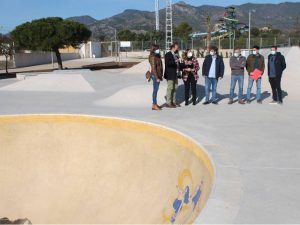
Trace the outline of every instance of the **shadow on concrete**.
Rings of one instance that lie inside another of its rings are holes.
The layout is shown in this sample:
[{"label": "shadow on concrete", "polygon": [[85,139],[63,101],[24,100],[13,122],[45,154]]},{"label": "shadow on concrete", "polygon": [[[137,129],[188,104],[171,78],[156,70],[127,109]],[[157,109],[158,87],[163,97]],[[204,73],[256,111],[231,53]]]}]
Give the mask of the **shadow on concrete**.
[{"label": "shadow on concrete", "polygon": [[5,79],[11,79],[16,78],[16,73],[7,73],[9,74],[5,73],[0,73],[0,80]]},{"label": "shadow on concrete", "polygon": [[[179,86],[177,92],[177,103],[181,104],[184,103],[185,103],[185,88],[184,84],[183,84]],[[199,104],[205,97],[205,87],[203,85],[197,84],[197,97],[196,104]],[[193,103],[192,102],[191,97],[191,90],[190,93],[190,99],[189,104]]]}]

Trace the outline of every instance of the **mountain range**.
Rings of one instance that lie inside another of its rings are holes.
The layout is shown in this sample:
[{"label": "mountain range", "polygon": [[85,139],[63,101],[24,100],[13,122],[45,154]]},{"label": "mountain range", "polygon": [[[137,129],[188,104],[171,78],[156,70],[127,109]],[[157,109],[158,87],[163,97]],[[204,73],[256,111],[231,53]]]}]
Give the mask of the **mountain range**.
[{"label": "mountain range", "polygon": [[[299,25],[300,11],[300,2],[285,2],[278,4],[254,4],[250,3],[239,5],[229,5],[236,8],[237,12],[237,18],[240,23],[248,24],[249,12],[251,10],[255,10],[252,17],[252,26],[260,28],[261,27],[268,26],[285,31],[289,31],[296,28],[300,29]],[[128,29],[132,31],[142,32],[154,30],[155,26],[155,12],[128,9],[121,13],[105,19],[98,20],[89,16],[80,16],[68,18],[68,19],[82,23],[88,26],[93,33],[93,37],[95,38],[106,35],[107,36],[113,36],[116,28],[118,30]],[[182,1],[173,5],[173,20],[175,26],[182,22],[187,22],[192,26],[194,31],[205,32],[206,28],[205,22],[207,15],[210,15],[213,23],[217,23],[224,15],[225,11],[225,7],[209,5],[193,6]],[[161,30],[164,31],[165,21],[165,9],[160,9],[160,22]]]}]

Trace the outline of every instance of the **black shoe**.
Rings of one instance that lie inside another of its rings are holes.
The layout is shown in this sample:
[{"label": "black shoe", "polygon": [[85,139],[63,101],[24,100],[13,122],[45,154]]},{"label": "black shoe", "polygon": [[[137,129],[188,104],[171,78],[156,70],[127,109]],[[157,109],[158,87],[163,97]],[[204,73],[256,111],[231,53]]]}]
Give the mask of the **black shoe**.
[{"label": "black shoe", "polygon": [[247,104],[251,104],[251,101],[249,100],[246,101]]},{"label": "black shoe", "polygon": [[230,105],[232,105],[234,102],[231,98],[228,103]]},{"label": "black shoe", "polygon": [[213,101],[212,104],[216,105],[220,104],[216,101]]},{"label": "black shoe", "polygon": [[257,101],[258,104],[262,104],[262,101],[260,100]]},{"label": "black shoe", "polygon": [[208,101],[206,101],[202,104],[205,105],[209,105],[211,103]]},{"label": "black shoe", "polygon": [[196,102],[193,102],[193,105],[196,106]]},{"label": "black shoe", "polygon": [[189,104],[189,102],[185,102],[185,106],[188,106]]},{"label": "black shoe", "polygon": [[278,105],[283,105],[283,103],[284,102],[280,101],[279,100]]}]

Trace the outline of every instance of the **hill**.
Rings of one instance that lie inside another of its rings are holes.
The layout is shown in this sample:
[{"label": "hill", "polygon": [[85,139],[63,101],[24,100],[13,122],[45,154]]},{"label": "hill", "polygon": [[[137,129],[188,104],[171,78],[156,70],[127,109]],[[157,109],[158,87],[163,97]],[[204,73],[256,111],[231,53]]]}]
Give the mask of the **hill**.
[{"label": "hill", "polygon": [[[274,4],[251,4],[251,3],[240,5],[234,5],[237,10],[238,18],[241,23],[248,23],[248,16],[249,10],[255,10],[252,20],[253,26],[257,27],[270,26],[277,29],[288,31],[294,28],[297,18],[300,17],[300,2],[295,3],[285,2],[286,3]],[[140,31],[140,32],[153,30],[155,26],[155,16],[154,12],[135,10],[128,9],[117,15],[101,20],[97,20],[88,16],[76,17],[68,18],[85,24],[92,30],[94,38],[101,35],[114,35],[114,29],[120,30],[127,29],[134,31]],[[219,19],[223,17],[225,11],[224,7],[208,5],[196,6],[189,5],[184,2],[179,2],[173,5],[174,21],[175,26],[182,22],[187,22],[192,26],[194,31],[205,31],[205,19],[208,14],[212,16],[212,20],[216,23]],[[162,30],[164,29],[165,21],[164,22],[165,14],[165,9],[161,9],[160,12]]]}]

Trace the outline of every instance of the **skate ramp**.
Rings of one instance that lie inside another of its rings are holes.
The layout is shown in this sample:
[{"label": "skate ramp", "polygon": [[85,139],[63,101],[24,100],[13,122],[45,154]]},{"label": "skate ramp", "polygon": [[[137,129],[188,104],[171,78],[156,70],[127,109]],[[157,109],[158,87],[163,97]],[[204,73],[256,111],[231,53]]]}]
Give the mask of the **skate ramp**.
[{"label": "skate ramp", "polygon": [[[118,91],[112,95],[104,99],[98,100],[94,102],[95,105],[100,106],[115,108],[125,107],[130,108],[151,107],[152,105],[152,94],[153,90],[152,83],[146,83],[143,85],[138,85],[126,87]],[[167,87],[163,82],[162,85],[161,85],[157,96],[159,104],[161,104],[165,103],[165,96],[167,91]]]},{"label": "skate ramp", "polygon": [[199,146],[189,139],[178,133],[158,126],[144,123],[110,118],[62,115],[31,115],[27,116],[0,116],[0,200],[0,218],[7,217],[11,219],[22,218],[28,218],[34,224],[149,224],[192,223],[199,215],[207,202],[213,186],[214,178],[214,169],[208,156]]},{"label": "skate ramp", "polygon": [[62,72],[58,73],[38,74],[35,76],[30,76],[25,79],[7,86],[0,88],[0,92],[2,91],[17,92],[15,91],[32,92],[57,92],[62,93],[60,92],[73,93],[94,93],[95,91],[91,85],[87,82],[81,74],[74,74],[70,73],[61,74]]}]

